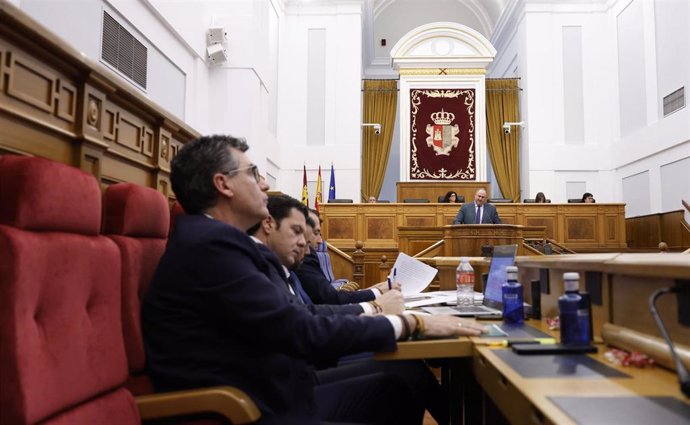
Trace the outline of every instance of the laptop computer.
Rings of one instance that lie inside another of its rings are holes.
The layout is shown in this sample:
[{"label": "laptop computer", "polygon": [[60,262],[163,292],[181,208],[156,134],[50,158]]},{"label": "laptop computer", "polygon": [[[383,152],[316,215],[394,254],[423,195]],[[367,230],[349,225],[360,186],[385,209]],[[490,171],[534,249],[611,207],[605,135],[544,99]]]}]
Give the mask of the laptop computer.
[{"label": "laptop computer", "polygon": [[515,258],[517,250],[517,245],[495,245],[490,265],[488,276],[484,290],[483,305],[467,306],[423,307],[422,309],[432,314],[446,314],[469,317],[481,316],[502,317],[502,285],[506,280],[506,267],[514,265]]}]

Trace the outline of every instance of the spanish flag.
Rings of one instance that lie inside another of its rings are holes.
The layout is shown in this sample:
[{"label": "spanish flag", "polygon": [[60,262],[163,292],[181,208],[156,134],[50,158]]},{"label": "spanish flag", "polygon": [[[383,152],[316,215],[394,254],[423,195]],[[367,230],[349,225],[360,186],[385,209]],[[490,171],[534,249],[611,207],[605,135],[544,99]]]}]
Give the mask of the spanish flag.
[{"label": "spanish flag", "polygon": [[321,168],[319,164],[318,173],[318,174],[316,186],[316,192],[314,204],[314,208],[318,211],[320,211],[320,206],[322,202],[322,189],[321,172]]},{"label": "spanish flag", "polygon": [[309,207],[308,194],[307,178],[306,169],[306,165],[304,165],[303,177],[302,198],[302,202],[305,206]]}]

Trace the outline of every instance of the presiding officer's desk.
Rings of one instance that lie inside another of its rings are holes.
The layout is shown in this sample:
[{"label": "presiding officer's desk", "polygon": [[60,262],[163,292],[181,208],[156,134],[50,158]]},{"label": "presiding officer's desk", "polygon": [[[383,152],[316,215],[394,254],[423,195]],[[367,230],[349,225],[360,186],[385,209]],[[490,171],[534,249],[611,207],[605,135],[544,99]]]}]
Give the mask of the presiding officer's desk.
[{"label": "presiding officer's desk", "polygon": [[[465,423],[492,423],[506,420],[492,416],[495,406],[509,422],[517,424],[564,424],[587,423],[587,417],[572,417],[556,403],[595,403],[582,408],[597,413],[626,414],[629,410],[633,416],[618,418],[623,423],[633,423],[643,417],[633,409],[643,406],[645,412],[661,409],[662,413],[674,412],[662,406],[668,401],[681,411],[665,418],[670,422],[676,416],[683,423],[690,423],[690,401],[681,393],[675,372],[659,366],[644,369],[616,366],[605,361],[603,354],[609,348],[601,342],[603,323],[610,323],[648,335],[650,339],[658,337],[659,333],[648,311],[648,298],[657,288],[679,284],[690,284],[690,254],[623,254],[611,253],[517,258],[521,281],[526,284],[531,279],[548,279],[548,284],[542,285],[542,317],[557,316],[557,298],[563,293],[562,272],[579,271],[581,290],[590,289],[596,302],[593,306],[593,329],[599,353],[587,355],[584,365],[573,364],[564,356],[528,356],[536,362],[536,376],[522,375],[510,362],[515,357],[510,348],[488,347],[481,337],[401,342],[397,352],[375,354],[381,360],[441,358],[449,359],[460,372],[449,382],[453,396],[463,398],[450,401],[455,412],[452,423],[459,423],[458,412],[464,401]],[[690,349],[690,328],[679,324],[675,296],[668,295],[658,300],[657,306],[672,339],[680,346],[686,365],[690,366],[687,355]],[[526,320],[526,324],[558,338],[558,331],[548,331],[544,320]],[[573,371],[588,371],[593,367],[593,371],[604,370],[612,374],[577,373]],[[559,371],[547,377],[538,375],[549,370]],[[528,283],[525,287],[525,299],[529,301]],[[450,258],[444,258],[438,265],[449,263]],[[668,360],[661,359],[658,364],[669,364]],[[652,399],[648,397],[664,397],[668,399]],[[613,376],[621,373],[626,376]]]}]

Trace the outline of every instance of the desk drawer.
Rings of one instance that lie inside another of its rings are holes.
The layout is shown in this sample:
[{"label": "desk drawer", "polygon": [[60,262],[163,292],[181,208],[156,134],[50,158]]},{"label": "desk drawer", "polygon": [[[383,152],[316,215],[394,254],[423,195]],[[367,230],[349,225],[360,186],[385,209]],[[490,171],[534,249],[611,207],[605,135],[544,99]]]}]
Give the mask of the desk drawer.
[{"label": "desk drawer", "polygon": [[480,353],[476,354],[473,359],[475,376],[480,385],[505,417],[513,424],[545,425],[550,423],[538,409],[499,371]]}]

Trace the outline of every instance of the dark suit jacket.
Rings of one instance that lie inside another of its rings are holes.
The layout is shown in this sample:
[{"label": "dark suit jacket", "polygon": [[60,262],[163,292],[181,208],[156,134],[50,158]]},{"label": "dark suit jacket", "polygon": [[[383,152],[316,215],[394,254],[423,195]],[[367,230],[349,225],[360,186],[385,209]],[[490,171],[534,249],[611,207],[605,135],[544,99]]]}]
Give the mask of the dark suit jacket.
[{"label": "dark suit jacket", "polygon": [[[281,287],[289,292],[290,296],[297,298],[297,296],[290,293],[287,286],[289,284],[283,272],[283,268],[273,251],[263,244],[257,243],[259,250],[271,266],[271,274],[270,278],[273,282],[282,283]],[[328,304],[305,304],[306,308],[314,314],[334,315],[335,314],[351,314],[358,315],[363,313],[363,308],[358,304],[332,305]]]},{"label": "dark suit jacket", "polygon": [[[476,207],[473,201],[462,205],[453,223],[454,224],[476,224]],[[485,203],[482,207],[483,211],[481,224],[500,224],[501,222],[497,212],[495,206],[489,203]]]},{"label": "dark suit jacket", "polygon": [[147,358],[147,368],[157,391],[166,391],[220,385],[238,386],[252,397],[263,414],[262,423],[316,423],[316,409],[313,392],[315,376],[311,363],[324,359],[334,360],[346,354],[364,351],[390,351],[396,348],[393,326],[385,317],[334,316],[314,315],[284,289],[270,279],[270,266],[260,253],[256,245],[244,232],[226,224],[201,215],[179,215],[142,307],[142,321]]},{"label": "dark suit jacket", "polygon": [[311,251],[304,259],[303,263],[295,271],[302,283],[304,289],[315,304],[345,304],[371,301],[375,299],[375,294],[370,290],[363,290],[351,292],[343,291],[337,291],[330,283],[321,270],[318,258],[315,252]]}]

